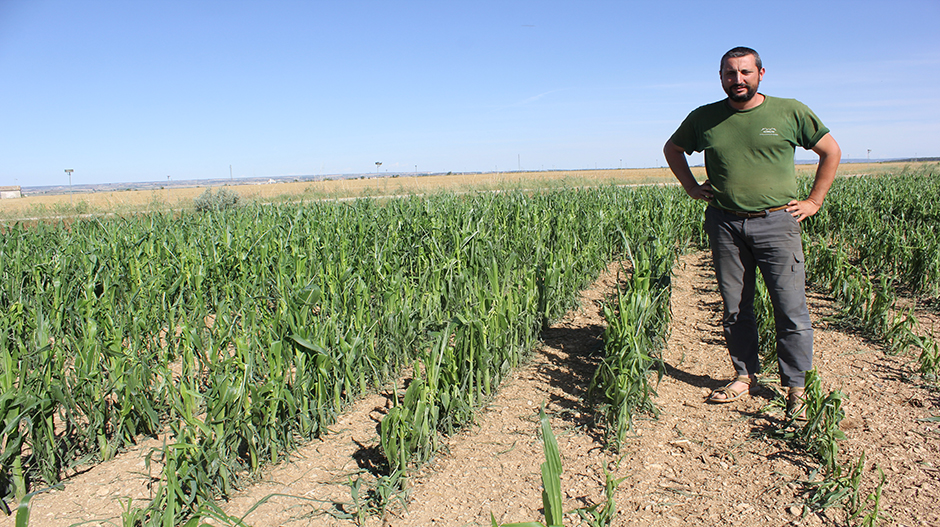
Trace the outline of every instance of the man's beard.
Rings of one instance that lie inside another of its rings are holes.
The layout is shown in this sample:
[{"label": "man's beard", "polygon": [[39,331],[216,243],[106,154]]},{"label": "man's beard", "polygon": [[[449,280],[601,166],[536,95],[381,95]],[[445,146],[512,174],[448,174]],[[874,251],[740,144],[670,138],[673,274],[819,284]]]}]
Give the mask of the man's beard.
[{"label": "man's beard", "polygon": [[725,90],[731,101],[741,103],[750,101],[757,93],[758,87],[745,84],[744,85],[747,89],[745,93],[740,95],[736,94],[734,90],[741,85],[734,85]]}]

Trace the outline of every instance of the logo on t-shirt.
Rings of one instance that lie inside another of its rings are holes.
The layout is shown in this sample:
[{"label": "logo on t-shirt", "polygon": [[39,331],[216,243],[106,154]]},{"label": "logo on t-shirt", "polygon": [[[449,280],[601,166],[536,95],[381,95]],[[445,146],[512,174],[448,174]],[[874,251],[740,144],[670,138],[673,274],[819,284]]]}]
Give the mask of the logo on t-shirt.
[{"label": "logo on t-shirt", "polygon": [[766,128],[762,128],[760,135],[763,136],[776,136],[778,135],[775,128],[768,128],[764,127]]}]

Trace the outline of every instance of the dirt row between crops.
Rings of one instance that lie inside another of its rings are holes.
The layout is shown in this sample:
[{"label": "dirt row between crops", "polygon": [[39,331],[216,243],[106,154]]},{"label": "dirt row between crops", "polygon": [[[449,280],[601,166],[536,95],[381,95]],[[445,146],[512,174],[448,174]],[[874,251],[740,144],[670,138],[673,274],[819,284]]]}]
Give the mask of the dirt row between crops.
[{"label": "dirt row between crops", "polygon": [[[598,359],[604,322],[600,305],[615,289],[618,266],[614,266],[583,294],[581,305],[543,335],[544,342],[530,362],[513,374],[473,427],[447,440],[439,456],[410,479],[407,509],[394,502],[384,517],[366,518],[365,525],[401,527],[435,525],[460,526],[490,525],[491,512],[498,522],[542,521],[540,467],[544,454],[537,434],[539,405],[546,405],[557,438],[564,468],[561,485],[567,511],[601,501],[607,468],[623,480],[616,493],[617,516],[612,525],[703,526],[761,523],[767,525],[842,525],[844,518],[838,510],[804,514],[800,482],[817,466],[807,454],[767,435],[781,424],[781,412],[770,404],[775,395],[772,381],[760,395],[729,405],[704,405],[702,396],[732,375],[720,335],[720,301],[707,257],[695,254],[683,257],[673,279],[673,324],[665,355],[667,372],[658,388],[659,419],[638,419],[635,436],[626,442],[621,457],[604,450],[585,392]],[[867,455],[863,487],[870,491],[878,479],[876,465],[888,475],[881,502],[885,525],[910,526],[940,525],[940,513],[934,504],[940,491],[940,423],[921,420],[940,414],[940,396],[911,374],[911,357],[891,357],[861,337],[823,322],[830,309],[827,299],[811,293],[810,308],[816,322],[816,363],[827,390],[839,388],[847,395],[843,428],[848,438],[841,444],[844,461]],[[223,507],[253,526],[353,526],[355,520],[341,516],[355,512],[348,483],[360,477],[367,488],[380,463],[377,426],[389,402],[382,393],[354,404],[322,440],[313,441],[264,475]],[[63,490],[38,495],[32,503],[32,525],[50,526],[120,524],[121,501],[131,497],[140,504],[150,496],[143,455],[160,442],[150,440],[115,459],[69,478]],[[578,525],[577,514],[568,514],[565,525]],[[13,526],[12,518],[1,518],[0,527]]]}]

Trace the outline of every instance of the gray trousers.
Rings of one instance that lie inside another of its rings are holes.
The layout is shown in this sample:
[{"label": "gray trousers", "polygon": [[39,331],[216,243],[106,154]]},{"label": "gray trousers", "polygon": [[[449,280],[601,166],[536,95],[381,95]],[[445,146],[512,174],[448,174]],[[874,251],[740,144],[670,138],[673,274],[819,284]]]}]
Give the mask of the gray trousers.
[{"label": "gray trousers", "polygon": [[754,304],[756,272],[760,268],[773,305],[779,370],[782,385],[786,387],[805,386],[805,372],[812,368],[813,352],[813,331],[806,303],[805,288],[805,264],[798,222],[785,210],[771,212],[761,218],[744,218],[709,205],[705,215],[705,228],[709,237],[715,271],[724,306],[722,322],[724,335],[732,362],[738,375],[751,375],[759,373],[758,331],[754,313]]}]

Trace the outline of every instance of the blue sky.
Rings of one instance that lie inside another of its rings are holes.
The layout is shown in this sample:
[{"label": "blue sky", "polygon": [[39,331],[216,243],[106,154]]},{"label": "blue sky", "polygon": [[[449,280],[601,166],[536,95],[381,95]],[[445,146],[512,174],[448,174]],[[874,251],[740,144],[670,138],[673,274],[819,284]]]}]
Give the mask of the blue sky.
[{"label": "blue sky", "polygon": [[[0,0],[0,185],[48,185],[68,183],[64,168],[74,168],[73,184],[225,178],[249,176],[322,175],[375,172],[378,160],[382,171],[427,172],[663,166],[662,145],[692,108],[724,97],[717,73],[721,53],[742,44],[760,51],[767,71],[760,90],[766,94],[800,99],[818,114],[842,147],[845,158],[882,158],[940,155],[940,4],[937,0],[745,2],[513,1],[191,1]],[[797,159],[810,159],[811,153],[797,151]]]}]

